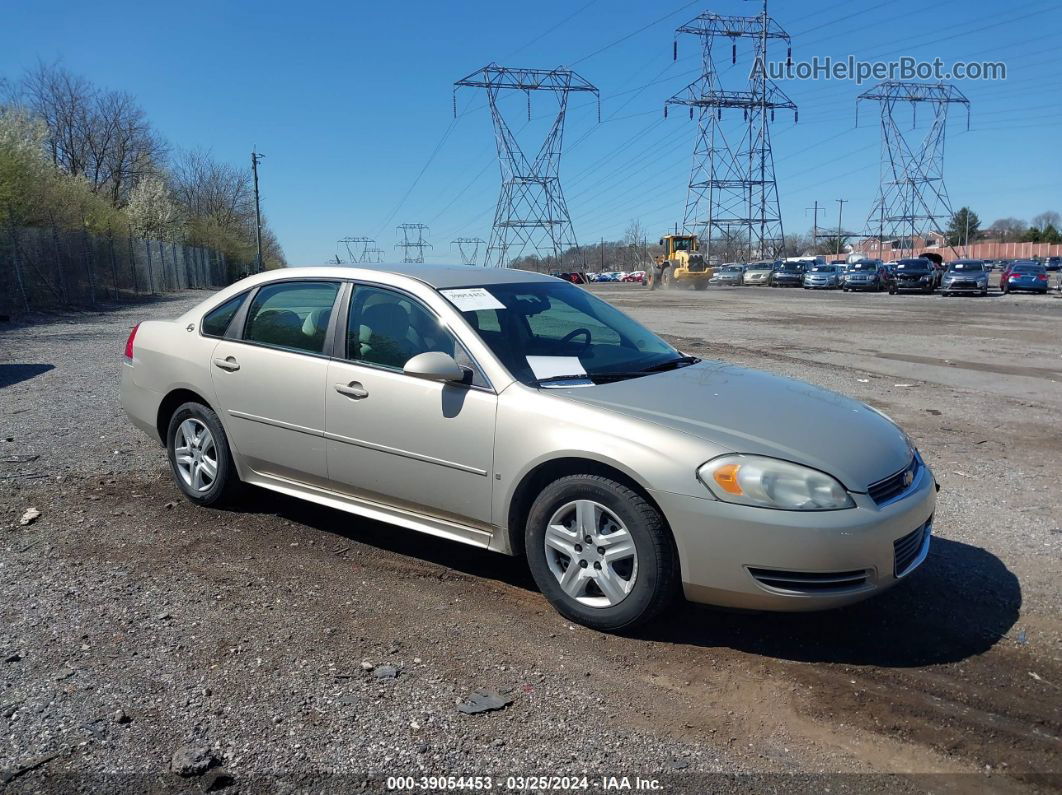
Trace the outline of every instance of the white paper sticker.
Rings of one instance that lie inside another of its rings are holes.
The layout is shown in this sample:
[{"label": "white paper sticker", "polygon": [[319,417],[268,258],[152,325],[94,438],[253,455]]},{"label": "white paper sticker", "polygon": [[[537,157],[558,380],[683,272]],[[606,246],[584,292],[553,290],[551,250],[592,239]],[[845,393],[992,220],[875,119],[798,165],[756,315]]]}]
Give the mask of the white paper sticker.
[{"label": "white paper sticker", "polygon": [[543,380],[559,376],[572,375],[585,375],[586,372],[578,357],[546,356],[526,356],[527,361],[536,379]]},{"label": "white paper sticker", "polygon": [[506,307],[484,288],[441,289],[440,293],[449,300],[462,312],[497,309],[502,309]]}]

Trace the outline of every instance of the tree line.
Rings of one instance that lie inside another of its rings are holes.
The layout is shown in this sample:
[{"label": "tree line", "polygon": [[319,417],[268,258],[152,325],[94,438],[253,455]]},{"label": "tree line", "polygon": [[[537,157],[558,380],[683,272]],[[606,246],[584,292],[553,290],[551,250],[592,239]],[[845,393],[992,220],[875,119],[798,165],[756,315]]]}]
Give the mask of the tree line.
[{"label": "tree line", "polygon": [[[249,169],[217,161],[207,150],[175,150],[152,125],[132,94],[100,87],[57,64],[40,64],[15,80],[0,78],[0,230],[13,237],[19,227],[49,227],[62,230],[82,230],[105,237],[135,237],[206,247],[222,252],[235,269],[245,268],[256,259],[253,183]],[[264,268],[285,267],[286,263],[281,246],[263,218],[262,241]]]}]

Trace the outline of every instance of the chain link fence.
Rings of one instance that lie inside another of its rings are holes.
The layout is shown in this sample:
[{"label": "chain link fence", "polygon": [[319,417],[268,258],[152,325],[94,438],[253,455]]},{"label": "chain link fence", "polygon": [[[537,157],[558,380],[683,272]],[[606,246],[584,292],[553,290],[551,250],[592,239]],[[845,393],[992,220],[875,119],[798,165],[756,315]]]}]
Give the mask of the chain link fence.
[{"label": "chain link fence", "polygon": [[222,287],[236,280],[247,265],[233,262],[216,250],[166,241],[123,237],[95,237],[87,232],[44,228],[0,229],[0,313],[12,316],[32,311],[60,309],[66,307],[92,308],[161,293],[187,289],[209,289]]}]

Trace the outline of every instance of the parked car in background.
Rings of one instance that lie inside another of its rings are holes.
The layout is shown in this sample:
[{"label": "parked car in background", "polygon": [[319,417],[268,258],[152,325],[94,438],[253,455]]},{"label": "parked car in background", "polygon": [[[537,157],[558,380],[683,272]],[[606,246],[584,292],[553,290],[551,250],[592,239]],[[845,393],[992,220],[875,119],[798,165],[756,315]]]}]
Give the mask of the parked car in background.
[{"label": "parked car in background", "polygon": [[785,287],[789,286],[794,287],[803,285],[803,279],[808,267],[808,261],[804,260],[786,260],[779,265],[772,273],[769,284],[773,287]]},{"label": "parked car in background", "polygon": [[924,258],[905,258],[896,262],[893,282],[890,286],[889,292],[894,295],[903,290],[917,290],[929,294],[935,291],[937,278],[934,271],[934,263]]},{"label": "parked car in background", "polygon": [[941,284],[942,296],[964,293],[972,293],[984,296],[988,295],[988,273],[983,262],[979,260],[967,259],[961,259],[950,262]]},{"label": "parked car in background", "polygon": [[716,270],[715,274],[709,279],[709,284],[723,286],[741,286],[743,283],[743,279],[745,271],[745,266],[734,263],[725,264]]},{"label": "parked car in background", "polygon": [[1057,256],[1047,257],[1044,263],[1045,270],[1051,272],[1062,270],[1062,257]]},{"label": "parked car in background", "polygon": [[747,265],[743,278],[743,284],[747,286],[753,285],[758,286],[770,285],[771,277],[776,267],[781,265],[781,261],[761,261]]},{"label": "parked car in background", "polygon": [[849,265],[841,285],[844,291],[874,291],[879,292],[887,288],[891,280],[885,265],[878,259],[862,259]]},{"label": "parked car in background", "polygon": [[639,283],[644,284],[646,283],[647,275],[646,271],[638,270],[640,271],[633,271],[626,274],[622,279],[623,282],[630,283]]},{"label": "parked car in background", "polygon": [[1049,278],[1043,265],[1033,260],[1016,261],[1005,274],[1005,279],[1001,283],[1001,288],[1004,293],[1009,293],[1013,291],[1028,291],[1046,294],[1049,288]]},{"label": "parked car in background", "polygon": [[240,486],[249,484],[362,517],[502,554],[526,556],[535,583],[562,616],[600,630],[618,632],[648,621],[672,606],[680,592],[690,601],[761,610],[806,611],[852,604],[894,587],[926,560],[931,544],[936,491],[934,476],[907,435],[878,409],[820,387],[752,369],[686,355],[592,293],[541,274],[512,269],[405,265],[375,268],[313,267],[267,271],[238,281],[175,319],[140,323],[129,335],[121,368],[121,404],[134,425],[162,445],[177,489],[195,506],[239,505]]},{"label": "parked car in background", "polygon": [[804,275],[803,286],[806,289],[836,289],[842,286],[842,278],[837,265],[815,265]]}]

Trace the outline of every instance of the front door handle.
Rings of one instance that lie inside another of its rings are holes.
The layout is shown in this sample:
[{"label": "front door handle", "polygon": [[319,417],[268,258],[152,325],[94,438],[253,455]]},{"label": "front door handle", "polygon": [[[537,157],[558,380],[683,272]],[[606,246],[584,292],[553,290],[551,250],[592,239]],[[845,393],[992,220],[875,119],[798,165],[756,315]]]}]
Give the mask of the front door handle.
[{"label": "front door handle", "polygon": [[214,358],[213,363],[220,368],[232,372],[240,369],[240,366],[234,357],[230,356],[226,358]]},{"label": "front door handle", "polygon": [[336,391],[353,399],[362,399],[368,396],[368,391],[364,388],[360,382],[353,381],[348,384],[335,384]]}]

